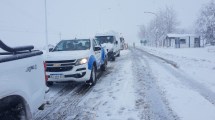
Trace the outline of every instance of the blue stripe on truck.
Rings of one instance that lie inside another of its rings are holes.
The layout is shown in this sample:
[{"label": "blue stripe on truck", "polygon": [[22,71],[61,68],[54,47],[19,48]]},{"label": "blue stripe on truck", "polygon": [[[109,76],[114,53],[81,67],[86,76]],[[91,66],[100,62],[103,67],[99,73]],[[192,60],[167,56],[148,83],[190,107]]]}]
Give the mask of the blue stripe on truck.
[{"label": "blue stripe on truck", "polygon": [[101,56],[102,62],[101,60],[102,63],[100,64],[104,64],[106,58],[105,55],[105,50],[106,49],[102,48],[101,52]]},{"label": "blue stripe on truck", "polygon": [[92,55],[91,55],[88,62],[88,69],[91,70],[92,70],[92,68],[94,61],[96,61],[95,57]]}]

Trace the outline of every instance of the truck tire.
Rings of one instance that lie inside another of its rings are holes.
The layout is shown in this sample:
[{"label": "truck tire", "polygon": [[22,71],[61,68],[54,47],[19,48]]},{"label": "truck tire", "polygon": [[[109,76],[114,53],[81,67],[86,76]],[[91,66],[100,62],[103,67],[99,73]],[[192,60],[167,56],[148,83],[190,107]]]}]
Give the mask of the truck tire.
[{"label": "truck tire", "polygon": [[96,73],[96,68],[97,67],[93,66],[91,72],[90,81],[89,79],[89,84],[90,86],[94,86],[95,85],[97,80]]},{"label": "truck tire", "polygon": [[49,87],[53,86],[53,82],[52,81],[48,81],[47,80],[46,85]]},{"label": "truck tire", "polygon": [[22,99],[17,99],[17,97],[12,97],[16,99],[13,99],[13,100],[9,98],[10,99],[5,99],[9,101],[10,102],[3,102],[4,104],[3,110],[4,111],[0,110],[0,119],[2,120],[6,119],[5,120],[7,119],[8,120],[27,120],[31,118],[28,114],[26,110],[27,110],[25,105],[24,104],[21,100]]},{"label": "truck tire", "polygon": [[120,57],[120,51],[117,56],[115,57]]},{"label": "truck tire", "polygon": [[115,56],[112,56],[112,61],[115,61]]},{"label": "truck tire", "polygon": [[106,60],[102,66],[101,64],[101,69],[102,71],[106,71],[107,67],[107,62]]}]

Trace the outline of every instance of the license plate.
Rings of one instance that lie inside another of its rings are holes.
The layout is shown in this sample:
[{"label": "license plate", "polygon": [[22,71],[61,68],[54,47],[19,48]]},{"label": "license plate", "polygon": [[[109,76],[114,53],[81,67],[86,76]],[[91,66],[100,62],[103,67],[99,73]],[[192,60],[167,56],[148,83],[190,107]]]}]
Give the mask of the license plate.
[{"label": "license plate", "polygon": [[64,75],[60,74],[52,74],[51,73],[50,78],[55,79],[60,79],[64,78]]}]

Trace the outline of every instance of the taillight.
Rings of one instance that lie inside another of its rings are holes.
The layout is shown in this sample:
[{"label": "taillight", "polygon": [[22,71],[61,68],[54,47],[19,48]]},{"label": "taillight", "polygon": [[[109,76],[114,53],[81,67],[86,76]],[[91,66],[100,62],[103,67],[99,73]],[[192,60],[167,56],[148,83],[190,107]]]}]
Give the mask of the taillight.
[{"label": "taillight", "polygon": [[44,70],[45,78],[46,82],[48,80],[48,76],[46,74],[46,66],[47,68],[46,62],[43,62],[44,66]]}]

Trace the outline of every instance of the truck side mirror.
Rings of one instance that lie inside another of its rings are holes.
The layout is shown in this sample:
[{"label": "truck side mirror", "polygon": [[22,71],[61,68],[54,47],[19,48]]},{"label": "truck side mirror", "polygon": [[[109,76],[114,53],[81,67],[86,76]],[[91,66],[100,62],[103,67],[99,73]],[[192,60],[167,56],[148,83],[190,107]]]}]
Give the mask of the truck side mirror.
[{"label": "truck side mirror", "polygon": [[94,49],[94,51],[98,51],[102,49],[101,48],[100,46],[95,46]]}]

